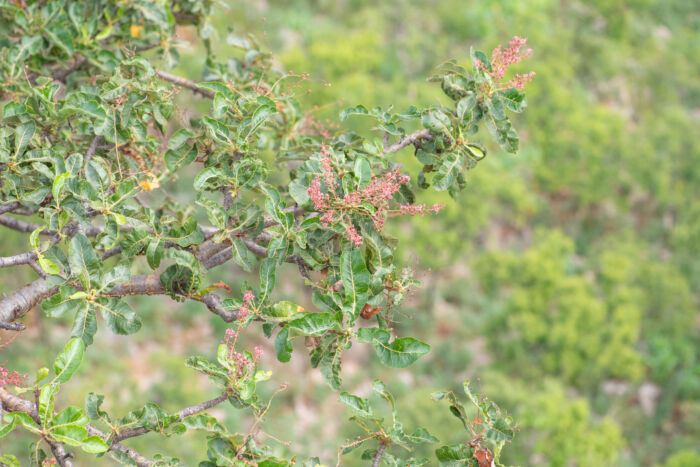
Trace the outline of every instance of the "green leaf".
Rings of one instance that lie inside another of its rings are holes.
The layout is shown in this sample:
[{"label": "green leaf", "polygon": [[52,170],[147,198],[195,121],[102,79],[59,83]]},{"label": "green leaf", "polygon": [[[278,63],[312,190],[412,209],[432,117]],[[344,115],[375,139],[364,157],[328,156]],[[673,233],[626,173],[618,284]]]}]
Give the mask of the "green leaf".
[{"label": "green leaf", "polygon": [[233,260],[239,265],[247,272],[251,271],[255,257],[253,253],[249,251],[241,239],[237,237],[231,237]]},{"label": "green leaf", "polygon": [[52,43],[59,47],[65,54],[71,56],[74,52],[73,34],[62,26],[56,26],[52,28],[45,28],[44,32]]},{"label": "green leaf", "polygon": [[43,367],[38,370],[37,370],[35,378],[35,384],[36,384],[47,377],[48,377],[49,373],[49,369],[45,367]]},{"label": "green leaf", "polygon": [[101,405],[104,400],[104,396],[93,392],[90,392],[87,396],[85,402],[85,410],[88,416],[93,420],[102,419],[109,421],[109,418],[106,412],[101,409]]},{"label": "green leaf", "polygon": [[346,392],[342,392],[339,397],[338,401],[345,405],[347,407],[356,415],[363,418],[374,418],[373,412],[368,400],[348,393]]},{"label": "green leaf", "polygon": [[165,248],[165,242],[159,239],[153,239],[148,245],[146,252],[146,256],[148,264],[153,270],[157,269],[159,267]]},{"label": "green leaf", "polygon": [[320,372],[331,388],[336,391],[340,389],[342,381],[340,377],[341,363],[341,351],[336,347],[331,347],[331,349],[324,354],[320,362]]},{"label": "green leaf", "polygon": [[451,123],[449,117],[439,110],[432,110],[422,116],[422,123],[424,127],[435,133],[442,133],[448,136],[451,132]]},{"label": "green leaf", "polygon": [[26,123],[19,126],[15,130],[15,151],[14,156],[15,158],[22,154],[34,135],[36,128],[35,124],[31,123]]},{"label": "green leaf", "polygon": [[454,184],[461,169],[462,168],[463,160],[462,156],[455,151],[440,159],[440,163],[438,170],[433,179],[433,185],[437,191],[443,191],[448,189]]},{"label": "green leaf", "polygon": [[39,249],[40,244],[39,239],[39,235],[44,229],[45,231],[45,226],[40,226],[32,231],[29,238],[30,245],[31,245],[34,250]]},{"label": "green leaf", "polygon": [[377,328],[359,328],[357,338],[359,342],[369,342],[373,343],[376,352],[380,360],[384,365],[395,368],[405,368],[430,351],[430,346],[412,337],[397,338],[393,342],[389,343],[391,335],[388,331]]},{"label": "green leaf", "polygon": [[72,328],[71,329],[71,336],[81,338],[86,345],[90,345],[93,341],[93,337],[97,331],[97,321],[96,314],[93,308],[86,303],[83,303],[78,310],[75,315]]},{"label": "green leaf", "polygon": [[214,183],[210,186],[209,180],[213,179],[214,181],[223,179],[224,175],[220,170],[214,167],[208,167],[201,172],[195,177],[194,182],[194,187],[196,191],[202,191],[205,189],[210,189],[218,185]]},{"label": "green leaf", "polygon": [[54,416],[49,423],[49,427],[56,427],[66,425],[72,425],[85,426],[89,421],[89,419],[81,409],[73,406],[69,406]]},{"label": "green leaf", "polygon": [[7,467],[21,467],[21,464],[18,459],[14,455],[10,454],[5,454],[1,456],[0,457],[0,463],[1,463]]},{"label": "green leaf", "polygon": [[472,114],[474,109],[476,105],[476,93],[472,93],[467,96],[459,100],[457,104],[457,115],[462,125],[466,125],[470,123],[472,119]]},{"label": "green leaf", "polygon": [[289,362],[293,349],[292,345],[288,338],[288,330],[285,326],[285,328],[281,329],[276,337],[274,342],[274,346],[277,357],[280,362]]},{"label": "green leaf", "polygon": [[261,262],[260,271],[260,295],[258,298],[258,303],[263,304],[268,297],[275,285],[276,277],[277,261],[272,258],[266,258]]},{"label": "green leaf", "polygon": [[342,282],[345,292],[346,302],[352,315],[353,319],[357,319],[361,310],[367,301],[369,293],[370,274],[366,267],[363,257],[359,249],[346,250],[342,253],[340,265]]},{"label": "green leaf", "polygon": [[467,465],[468,460],[473,458],[474,451],[466,445],[460,444],[459,445],[443,446],[435,450],[436,456],[441,466],[448,467],[461,467]]},{"label": "green leaf", "polygon": [[345,121],[350,115],[362,115],[366,116],[370,114],[367,109],[363,105],[358,105],[358,106],[346,109],[340,112],[339,117],[341,121]]},{"label": "green leaf", "polygon": [[80,446],[82,442],[87,436],[87,431],[83,426],[75,425],[67,425],[63,426],[57,427],[50,431],[52,437],[58,441],[71,446]]},{"label": "green leaf", "polygon": [[501,120],[506,119],[505,108],[502,98],[499,94],[495,94],[490,98],[486,98],[485,102],[490,114],[497,120]]},{"label": "green leaf", "polygon": [[301,179],[297,178],[290,183],[288,187],[289,193],[296,203],[300,206],[306,205],[310,199],[308,195],[307,188]]},{"label": "green leaf", "polygon": [[59,288],[59,293],[47,299],[42,302],[42,307],[47,317],[59,317],[76,307],[81,302],[74,301],[69,297],[74,293],[75,289],[63,286]]},{"label": "green leaf", "polygon": [[267,104],[263,104],[256,109],[251,119],[250,128],[246,134],[246,138],[257,131],[259,127],[263,125],[271,114],[275,113],[275,108]]},{"label": "green leaf", "polygon": [[332,313],[322,313],[306,312],[300,317],[295,318],[287,324],[286,328],[293,338],[294,334],[308,336],[321,336],[330,330],[340,330],[340,324]]},{"label": "green leaf", "polygon": [[83,451],[90,453],[97,453],[106,452],[110,446],[103,440],[97,436],[90,436],[82,442],[80,446]]},{"label": "green leaf", "polygon": [[56,376],[53,381],[54,382],[60,384],[67,382],[72,376],[80,365],[84,356],[85,344],[81,339],[73,338],[66,345],[61,353],[57,357],[54,362],[54,371],[56,372]]},{"label": "green leaf", "polygon": [[497,443],[501,443],[512,440],[514,436],[514,431],[506,419],[498,418],[486,433],[485,437]]},{"label": "green leaf", "polygon": [[174,172],[181,167],[188,165],[195,160],[197,153],[196,145],[191,148],[186,146],[182,146],[175,150],[169,149],[165,154],[164,158],[166,166],[171,172]]},{"label": "green leaf", "polygon": [[37,253],[37,262],[44,272],[50,275],[56,275],[61,272],[59,267],[50,260],[46,258],[43,254]]},{"label": "green leaf", "polygon": [[131,276],[129,264],[125,262],[119,264],[103,275],[100,281],[100,292],[109,292],[114,286],[128,282]]},{"label": "green leaf", "polygon": [[23,412],[11,412],[4,415],[4,421],[13,425],[19,423],[25,428],[37,432],[39,428],[35,421],[34,421],[30,415]]},{"label": "green leaf", "polygon": [[15,428],[16,422],[17,421],[15,417],[11,417],[11,419],[10,423],[6,424],[7,425],[0,426],[0,439],[8,434]]},{"label": "green leaf", "polygon": [[95,277],[99,271],[99,267],[101,260],[96,253],[87,237],[80,233],[72,237],[69,248],[69,257],[73,274],[79,276],[84,287],[87,289],[91,289],[91,277]]},{"label": "green leaf", "polygon": [[371,177],[371,166],[369,162],[366,158],[362,157],[356,157],[354,165],[354,172],[355,178],[358,182],[358,188],[362,189],[366,188],[370,181]]},{"label": "green leaf", "polygon": [[499,94],[502,98],[503,103],[505,107],[514,112],[521,112],[526,106],[525,94],[521,92],[515,88],[511,88],[504,91],[499,91],[498,95]]},{"label": "green leaf", "polygon": [[168,149],[173,150],[180,148],[187,140],[195,137],[196,135],[194,132],[186,128],[183,128],[178,130],[173,134],[168,142]]},{"label": "green leaf", "polygon": [[392,413],[393,418],[395,419],[396,415],[395,401],[393,396],[386,388],[383,382],[379,380],[375,380],[373,383],[373,391],[385,399],[391,407]]},{"label": "green leaf", "polygon": [[142,324],[141,320],[126,302],[122,300],[114,298],[101,298],[96,301],[96,305],[101,311],[103,318],[110,329],[116,334],[127,335],[135,333],[140,329]]},{"label": "green leaf", "polygon": [[435,437],[431,434],[424,428],[418,428],[415,432],[408,436],[409,440],[413,443],[436,443],[441,441]]},{"label": "green leaf", "polygon": [[58,201],[65,185],[67,178],[71,177],[71,173],[67,172],[59,175],[54,179],[52,186],[52,194],[54,199],[58,204]]}]

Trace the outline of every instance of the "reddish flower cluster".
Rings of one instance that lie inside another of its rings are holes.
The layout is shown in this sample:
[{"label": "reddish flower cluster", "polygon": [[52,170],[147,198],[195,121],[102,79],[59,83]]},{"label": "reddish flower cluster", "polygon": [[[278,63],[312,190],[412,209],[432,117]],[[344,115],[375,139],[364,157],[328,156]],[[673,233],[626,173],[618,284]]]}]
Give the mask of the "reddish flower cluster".
[{"label": "reddish flower cluster", "polygon": [[244,295],[243,299],[243,303],[239,309],[239,318],[242,319],[246,317],[250,312],[250,305],[254,298],[254,294],[249,289]]},{"label": "reddish flower cluster", "polygon": [[[377,231],[382,231],[392,198],[397,191],[410,180],[409,176],[400,173],[397,169],[391,170],[380,177],[372,176],[367,186],[363,189],[345,194],[341,197],[336,193],[340,185],[338,175],[334,169],[326,146],[322,145],[321,150],[323,174],[317,175],[310,184],[307,191],[315,210],[321,213],[320,222],[324,226],[339,222],[345,219],[347,224],[345,233],[349,241],[359,248],[363,243],[363,239],[347,213],[362,211],[368,203],[375,209],[371,217]],[[428,213],[432,210],[424,205],[400,205],[400,214]],[[437,213],[442,206],[434,204],[432,211]]]},{"label": "reddish flower cluster", "polygon": [[262,356],[263,350],[261,346],[255,346],[252,360],[247,356],[235,350],[239,334],[237,329],[226,329],[225,338],[223,342],[227,347],[227,353],[226,358],[232,368],[229,371],[229,378],[238,380],[248,376]]},{"label": "reddish flower cluster", "polygon": [[405,214],[413,216],[418,215],[424,216],[426,214],[432,214],[430,213],[438,214],[440,210],[444,208],[446,205],[435,204],[434,203],[432,207],[428,207],[424,204],[416,205],[411,205],[405,204],[405,205],[399,205],[401,214]]},{"label": "reddish flower cluster", "polygon": [[53,457],[49,458],[45,458],[42,462],[42,467],[45,466],[51,466],[56,465],[56,459]]},{"label": "reddish flower cluster", "polygon": [[507,87],[510,88],[516,88],[520,90],[524,89],[525,85],[533,79],[535,75],[535,71],[521,75],[517,73],[514,78],[509,81]]},{"label": "reddish flower cluster", "polygon": [[363,243],[363,239],[348,216],[347,221],[348,219],[348,225],[346,228],[346,233],[347,237],[356,247],[360,247]]},{"label": "reddish flower cluster", "polygon": [[[532,54],[532,49],[527,48],[521,51],[527,42],[527,38],[521,38],[515,35],[506,48],[503,48],[499,45],[493,50],[491,58],[491,70],[489,73],[495,82],[503,79],[509,66],[518,63]],[[524,89],[524,86],[534,78],[536,72],[532,72],[521,75],[517,74],[508,82],[504,89],[515,87],[520,90]],[[479,69],[485,70],[485,64],[479,60],[475,60],[475,66]]]},{"label": "reddish flower cluster", "polygon": [[[22,375],[15,371],[10,372],[8,369],[3,366],[0,366],[0,387],[7,386],[13,386],[20,387],[27,375]],[[8,362],[4,362],[0,365],[4,365]]]}]

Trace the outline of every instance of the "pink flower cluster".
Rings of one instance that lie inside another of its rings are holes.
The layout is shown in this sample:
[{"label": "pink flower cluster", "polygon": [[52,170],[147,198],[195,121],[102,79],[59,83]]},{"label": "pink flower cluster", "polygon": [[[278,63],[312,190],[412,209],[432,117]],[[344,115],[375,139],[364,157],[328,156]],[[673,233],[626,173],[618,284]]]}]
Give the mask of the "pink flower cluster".
[{"label": "pink flower cluster", "polygon": [[[372,176],[367,186],[363,189],[345,194],[341,197],[337,192],[340,185],[339,176],[334,169],[326,147],[322,145],[321,150],[323,174],[317,175],[310,184],[307,191],[315,210],[321,213],[320,222],[325,227],[332,224],[346,220],[347,224],[345,233],[349,241],[359,248],[363,243],[363,239],[347,213],[352,212],[357,213],[366,210],[367,203],[375,209],[371,217],[377,231],[382,231],[393,196],[401,187],[409,182],[411,178],[395,169],[380,176]],[[433,212],[437,213],[442,206],[438,205],[428,208],[424,205],[400,205],[400,214],[423,214]]]},{"label": "pink flower cluster", "polygon": [[239,318],[242,319],[246,317],[250,312],[250,306],[254,298],[253,292],[249,290],[245,292],[243,299],[243,303],[239,309]]},{"label": "pink flower cluster", "polygon": [[[23,380],[26,378],[26,375],[22,375],[15,371],[10,372],[8,369],[3,366],[0,366],[0,387],[7,386],[14,386],[19,387],[23,384]],[[0,365],[4,365],[8,362],[4,362]]]},{"label": "pink flower cluster", "polygon": [[418,215],[422,216],[433,213],[438,214],[440,210],[446,206],[439,204],[435,204],[434,203],[432,207],[428,207],[424,204],[416,205],[410,205],[407,204],[399,206],[401,215],[404,214],[413,216]]},{"label": "pink flower cluster", "polygon": [[239,334],[236,329],[227,329],[223,343],[227,346],[227,352],[226,359],[229,363],[231,367],[229,371],[229,378],[239,380],[250,375],[263,353],[262,346],[256,346],[254,350],[252,360],[246,355],[235,350]]},{"label": "pink flower cluster", "polygon": [[517,73],[514,78],[509,81],[507,87],[510,88],[516,88],[520,90],[524,89],[525,85],[533,79],[535,75],[535,71],[521,75]]},{"label": "pink flower cluster", "polygon": [[[493,50],[491,58],[491,70],[489,73],[496,82],[503,79],[509,66],[518,63],[532,54],[532,49],[528,48],[521,51],[527,42],[527,38],[521,38],[515,35],[506,48],[502,48],[500,44]],[[522,91],[525,85],[535,77],[535,71],[521,75],[517,73],[507,84],[503,89],[513,88],[514,87]],[[475,60],[475,66],[479,69],[485,70],[485,64],[479,60]]]}]

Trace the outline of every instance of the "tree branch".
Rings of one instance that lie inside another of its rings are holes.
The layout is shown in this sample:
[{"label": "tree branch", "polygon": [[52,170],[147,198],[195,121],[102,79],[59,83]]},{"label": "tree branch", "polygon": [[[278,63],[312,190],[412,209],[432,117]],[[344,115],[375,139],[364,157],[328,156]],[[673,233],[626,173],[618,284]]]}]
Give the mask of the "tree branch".
[{"label": "tree branch", "polygon": [[23,323],[10,323],[0,322],[0,329],[6,330],[17,331],[22,331],[27,328],[26,327]]},{"label": "tree branch", "polygon": [[[178,421],[181,421],[185,418],[209,409],[228,399],[229,395],[225,393],[215,398],[183,409],[178,412]],[[117,442],[130,438],[142,435],[150,431],[150,430],[144,427],[136,427],[124,430],[115,435],[114,440]]]},{"label": "tree branch", "polygon": [[[10,216],[0,216],[0,225],[2,225],[13,230],[24,233],[30,233],[42,226],[39,224],[21,220]],[[89,237],[97,236],[104,231],[104,227],[98,226],[91,226],[82,231],[83,234]],[[39,235],[52,236],[56,235],[56,231],[46,230],[42,230]],[[131,227],[127,225],[118,227],[121,232],[125,232],[131,229]]]},{"label": "tree branch", "polygon": [[21,206],[19,202],[15,201],[4,204],[0,204],[0,214],[2,214],[13,211]]},{"label": "tree branch", "polygon": [[382,441],[373,460],[372,467],[378,467],[380,463],[384,451],[387,445],[386,441]]},{"label": "tree branch", "polygon": [[84,161],[84,164],[87,164],[94,155],[96,153],[98,146],[102,140],[102,136],[98,135],[93,138],[93,139],[86,153]]},{"label": "tree branch", "polygon": [[[103,296],[120,297],[131,295],[168,295],[168,292],[161,282],[157,275],[138,275],[132,277],[128,283],[118,285],[108,292],[104,293]],[[215,294],[210,292],[200,296],[190,296],[184,297],[199,301],[205,304],[210,311],[218,315],[226,322],[232,322],[238,318],[238,311],[230,310],[226,310],[222,305],[221,298]]]},{"label": "tree branch", "polygon": [[0,322],[5,323],[10,323],[21,318],[31,309],[41,301],[57,293],[58,287],[49,288],[43,278],[39,278],[0,301]]},{"label": "tree branch", "polygon": [[159,78],[165,81],[170,82],[178,86],[183,87],[189,89],[193,92],[201,95],[210,99],[213,99],[215,95],[213,92],[205,89],[199,88],[195,82],[189,80],[163,71],[157,70],[155,74]]},{"label": "tree branch", "polygon": [[19,265],[28,264],[36,259],[37,255],[35,251],[32,251],[8,257],[0,257],[0,268],[4,268],[11,267]]},{"label": "tree branch", "polygon": [[[30,401],[17,396],[13,395],[3,388],[0,388],[0,401],[2,401],[5,411],[10,412],[16,411],[25,413],[32,417],[35,422],[40,425],[41,421],[37,415],[37,406]],[[139,467],[149,467],[156,464],[132,449],[114,441],[110,446],[109,450],[122,452],[129,456]],[[109,443],[109,436],[106,434],[90,425],[85,426],[89,436],[98,436]],[[66,458],[65,450],[57,452],[52,449],[52,451],[60,463],[59,456],[63,455],[67,463],[61,465],[71,466],[73,464]]]},{"label": "tree branch", "polygon": [[384,154],[394,153],[410,145],[419,145],[424,140],[432,140],[432,136],[431,132],[428,129],[418,130],[407,136],[401,139],[395,143],[384,149]]}]

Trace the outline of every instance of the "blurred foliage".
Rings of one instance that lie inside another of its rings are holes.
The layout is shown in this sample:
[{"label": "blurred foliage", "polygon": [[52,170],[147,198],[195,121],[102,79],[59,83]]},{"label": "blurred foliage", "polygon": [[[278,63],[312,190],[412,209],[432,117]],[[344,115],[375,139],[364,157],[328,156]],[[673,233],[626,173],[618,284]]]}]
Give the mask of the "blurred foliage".
[{"label": "blurred foliage", "polygon": [[[231,2],[228,10],[210,20],[239,34],[253,33],[275,52],[285,69],[311,73],[305,103],[319,106],[344,99],[344,104],[321,107],[315,114],[321,124],[336,125],[339,111],[359,103],[394,106],[398,112],[414,103],[431,104],[441,99],[438,88],[420,81],[444,57],[467,60],[470,45],[487,50],[514,34],[527,38],[535,53],[520,72],[534,70],[538,75],[528,87],[529,108],[518,126],[523,129],[520,154],[516,158],[488,145],[489,155],[470,175],[457,203],[433,192],[418,193],[417,201],[448,203],[441,216],[393,222],[393,233],[402,239],[402,255],[432,272],[405,310],[414,320],[401,326],[419,337],[436,336],[433,351],[408,372],[384,369],[360,350],[352,349],[346,357],[347,386],[381,376],[398,399],[405,398],[401,411],[406,426],[439,426],[433,433],[445,441],[452,434],[446,413],[425,397],[425,386],[451,386],[462,377],[478,378],[484,391],[517,419],[519,432],[503,460],[524,465],[602,465],[686,467],[700,465],[700,348],[698,306],[700,299],[700,204],[700,137],[697,130],[700,101],[700,7],[688,0],[566,0],[500,1],[444,0],[373,2],[366,0],[272,0],[257,2]],[[337,447],[327,442],[329,432],[339,432],[340,407],[326,395],[320,376],[312,373],[309,381],[298,379],[306,364],[297,357],[286,373],[291,385],[278,404],[292,406],[278,421],[293,453],[319,452],[334,460]],[[157,396],[160,386],[182,386],[182,404],[187,390],[205,392],[206,383],[185,383],[187,368],[165,365],[182,346],[196,348],[202,334],[213,335],[209,326],[195,333],[187,306],[177,306],[163,325],[182,331],[176,345],[157,335],[138,335],[139,351],[164,365],[164,375],[150,375],[139,391]],[[181,48],[180,73],[199,79],[203,64],[200,43]],[[48,334],[45,348],[32,348],[31,357],[15,359],[26,369],[56,353],[63,341]],[[129,367],[119,385],[134,386],[144,378]],[[196,446],[179,445],[175,452],[184,459],[197,458]],[[222,57],[235,50],[222,39],[212,43]],[[6,351],[8,359],[29,352],[18,343]],[[405,156],[399,160],[415,174],[421,165]],[[346,455],[343,465],[367,465],[358,456]],[[113,356],[107,355],[83,363],[96,368]],[[372,389],[360,386],[352,393],[367,396]],[[133,446],[148,452],[147,440]],[[350,123],[359,127],[368,123],[357,118]],[[176,347],[168,352],[151,350],[165,346]],[[6,285],[22,279],[1,277]],[[309,297],[299,296],[299,304],[310,304]],[[194,36],[183,27],[183,41]],[[234,282],[246,277],[236,271]],[[115,337],[114,348],[123,351]]]}]

